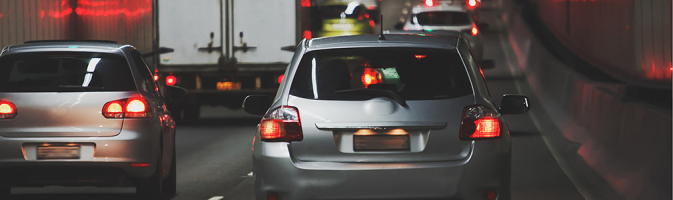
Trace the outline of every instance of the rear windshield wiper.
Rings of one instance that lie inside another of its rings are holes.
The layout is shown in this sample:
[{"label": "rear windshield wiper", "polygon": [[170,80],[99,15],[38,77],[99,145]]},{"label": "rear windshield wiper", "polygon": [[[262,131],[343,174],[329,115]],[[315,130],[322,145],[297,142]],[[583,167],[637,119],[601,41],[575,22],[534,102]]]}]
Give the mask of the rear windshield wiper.
[{"label": "rear windshield wiper", "polygon": [[349,89],[347,90],[340,90],[335,92],[335,94],[360,96],[369,98],[380,97],[387,97],[393,100],[394,100],[404,107],[408,107],[407,106],[406,100],[394,92],[389,90],[373,89]]}]

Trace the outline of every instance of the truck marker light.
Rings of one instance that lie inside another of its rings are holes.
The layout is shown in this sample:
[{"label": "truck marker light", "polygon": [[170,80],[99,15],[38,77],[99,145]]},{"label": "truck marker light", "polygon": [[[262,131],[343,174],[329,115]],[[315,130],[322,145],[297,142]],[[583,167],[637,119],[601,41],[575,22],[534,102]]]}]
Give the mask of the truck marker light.
[{"label": "truck marker light", "polygon": [[166,85],[171,86],[175,85],[177,81],[175,76],[166,76]]}]

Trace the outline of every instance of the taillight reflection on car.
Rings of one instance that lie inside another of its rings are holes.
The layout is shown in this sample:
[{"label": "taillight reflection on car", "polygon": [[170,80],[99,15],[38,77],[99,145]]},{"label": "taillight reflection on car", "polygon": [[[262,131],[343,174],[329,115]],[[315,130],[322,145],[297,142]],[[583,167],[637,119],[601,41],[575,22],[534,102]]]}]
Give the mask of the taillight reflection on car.
[{"label": "taillight reflection on car", "polygon": [[500,137],[500,115],[494,111],[484,106],[480,105],[467,106],[469,107],[464,108],[462,118],[459,135],[461,140],[466,140],[484,138],[495,138]]},{"label": "taillight reflection on car", "polygon": [[272,110],[265,115],[262,119],[259,126],[259,130],[262,141],[271,142],[278,142],[303,141],[303,135],[301,126],[300,117],[297,107],[287,106],[282,106]]},{"label": "taillight reflection on car", "polygon": [[102,113],[106,118],[142,118],[151,116],[149,109],[148,104],[144,99],[140,98],[130,98],[128,99],[124,99],[112,101],[109,102],[104,105]]},{"label": "taillight reflection on car", "polygon": [[16,106],[12,103],[8,101],[0,101],[0,119],[9,119],[13,118],[17,115],[17,111]]}]

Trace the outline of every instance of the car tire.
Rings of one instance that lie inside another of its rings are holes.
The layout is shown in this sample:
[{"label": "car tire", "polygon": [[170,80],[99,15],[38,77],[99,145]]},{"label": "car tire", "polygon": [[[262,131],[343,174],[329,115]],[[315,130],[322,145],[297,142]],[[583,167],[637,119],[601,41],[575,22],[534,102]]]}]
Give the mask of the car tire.
[{"label": "car tire", "polygon": [[163,188],[162,189],[164,194],[168,196],[172,196],[176,194],[177,175],[176,166],[176,159],[175,148],[174,148],[172,157],[172,161],[168,177],[164,180],[162,184]]},{"label": "car tire", "polygon": [[161,180],[162,176],[161,156],[159,156],[158,163],[154,173],[149,177],[140,179],[136,187],[136,192],[137,196],[141,199],[154,200],[158,200],[162,198],[162,185],[163,181]]}]

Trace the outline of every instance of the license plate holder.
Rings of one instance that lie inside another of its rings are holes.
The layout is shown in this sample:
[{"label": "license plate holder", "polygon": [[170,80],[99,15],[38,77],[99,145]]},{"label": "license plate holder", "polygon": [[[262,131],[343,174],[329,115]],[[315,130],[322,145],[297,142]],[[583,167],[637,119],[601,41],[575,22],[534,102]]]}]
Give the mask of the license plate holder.
[{"label": "license plate holder", "polygon": [[409,135],[353,135],[353,145],[354,151],[406,151],[410,150]]},{"label": "license plate holder", "polygon": [[38,146],[37,149],[37,159],[79,159],[80,157],[80,146],[78,145],[51,145],[47,146]]}]

